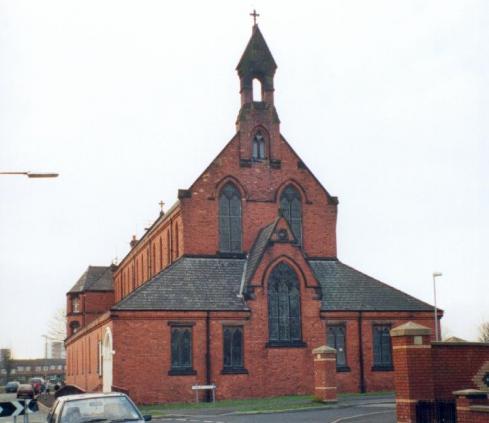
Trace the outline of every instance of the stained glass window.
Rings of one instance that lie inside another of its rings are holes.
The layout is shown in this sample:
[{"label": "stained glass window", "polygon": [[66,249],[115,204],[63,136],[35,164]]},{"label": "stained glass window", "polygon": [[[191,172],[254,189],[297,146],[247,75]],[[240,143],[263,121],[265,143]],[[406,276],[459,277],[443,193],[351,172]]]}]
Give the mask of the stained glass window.
[{"label": "stained glass window", "polygon": [[171,329],[171,364],[172,370],[192,370],[192,328],[189,326],[173,326]]},{"label": "stained glass window", "polygon": [[241,199],[239,190],[231,183],[227,183],[221,191],[219,199],[219,213],[220,245],[220,252],[241,252],[241,240],[242,236],[241,219]]},{"label": "stained glass window", "polygon": [[224,370],[235,369],[243,369],[243,328],[240,326],[225,326],[223,330],[223,355],[224,353],[223,366]]},{"label": "stained glass window", "polygon": [[302,243],[302,215],[301,198],[299,193],[292,185],[288,185],[283,191],[280,198],[280,208],[283,215],[289,223],[296,238],[299,243]]},{"label": "stained glass window", "polygon": [[265,138],[262,132],[263,131],[258,130],[255,134],[253,138],[253,156],[252,154],[253,159],[259,160],[264,159],[266,158],[265,149]]},{"label": "stained glass window", "polygon": [[392,368],[392,354],[390,332],[390,325],[373,325],[373,337],[374,367]]},{"label": "stained glass window", "polygon": [[327,342],[328,346],[336,349],[336,364],[337,368],[345,367],[347,366],[346,359],[346,345],[345,326],[339,325],[337,326],[329,326],[327,334]]},{"label": "stained glass window", "polygon": [[270,276],[268,284],[269,314],[269,338],[271,342],[286,343],[292,343],[301,341],[300,302],[299,284],[296,274],[292,268],[284,263],[279,263],[273,270]]}]

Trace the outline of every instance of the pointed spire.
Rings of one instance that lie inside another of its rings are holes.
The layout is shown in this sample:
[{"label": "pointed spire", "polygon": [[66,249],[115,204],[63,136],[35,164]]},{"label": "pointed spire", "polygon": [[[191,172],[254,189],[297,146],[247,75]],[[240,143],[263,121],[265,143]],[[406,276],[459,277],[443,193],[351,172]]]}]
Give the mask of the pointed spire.
[{"label": "pointed spire", "polygon": [[277,66],[261,32],[257,24],[255,24],[252,31],[252,35],[238,64],[236,69],[241,79],[242,78],[251,78],[261,76],[266,76],[272,78],[277,68]]}]

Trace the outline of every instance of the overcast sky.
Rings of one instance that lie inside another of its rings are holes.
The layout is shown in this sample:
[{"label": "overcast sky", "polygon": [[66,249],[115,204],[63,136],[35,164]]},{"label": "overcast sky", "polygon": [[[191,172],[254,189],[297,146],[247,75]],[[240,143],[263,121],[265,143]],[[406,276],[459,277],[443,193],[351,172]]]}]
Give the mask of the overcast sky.
[{"label": "overcast sky", "polygon": [[444,272],[437,282],[438,305],[445,310],[444,325],[448,334],[475,341],[479,323],[489,319],[489,144],[489,2],[485,0],[395,1],[390,0],[253,1],[44,1],[0,0],[0,171],[57,171],[59,179],[38,180],[0,175],[0,347],[12,347],[16,357],[34,357],[43,355],[43,335],[55,310],[65,304],[65,294],[89,265],[107,265],[126,256],[133,233],[139,237],[158,214],[160,199],[170,206],[175,200],[178,188],[188,188],[232,136],[239,105],[239,82],[234,69],[251,34],[252,19],[247,15],[255,7],[261,15],[258,23],[279,67],[275,76],[276,104],[284,136],[331,194],[339,196],[338,251],[341,261],[432,304],[433,298],[432,271]]}]

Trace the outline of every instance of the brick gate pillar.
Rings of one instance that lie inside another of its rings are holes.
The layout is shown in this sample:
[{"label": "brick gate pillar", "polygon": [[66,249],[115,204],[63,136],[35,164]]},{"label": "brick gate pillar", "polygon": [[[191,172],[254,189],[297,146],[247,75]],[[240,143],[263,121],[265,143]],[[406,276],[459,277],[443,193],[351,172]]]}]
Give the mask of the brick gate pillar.
[{"label": "brick gate pillar", "polygon": [[396,397],[397,423],[416,423],[416,404],[418,400],[434,400],[434,395],[433,382],[430,329],[412,322],[408,322],[391,330],[394,367],[394,378]]},{"label": "brick gate pillar", "polygon": [[336,379],[336,349],[324,345],[317,348],[312,351],[314,363],[314,390],[316,399],[323,402],[337,402]]}]

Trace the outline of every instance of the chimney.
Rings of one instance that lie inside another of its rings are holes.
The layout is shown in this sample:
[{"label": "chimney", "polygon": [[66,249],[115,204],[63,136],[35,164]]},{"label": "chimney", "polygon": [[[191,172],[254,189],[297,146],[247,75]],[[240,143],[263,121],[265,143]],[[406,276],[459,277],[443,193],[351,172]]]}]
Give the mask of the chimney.
[{"label": "chimney", "polygon": [[131,240],[130,243],[129,242],[131,248],[133,248],[137,245],[138,241],[136,238],[136,235],[133,235]]}]

